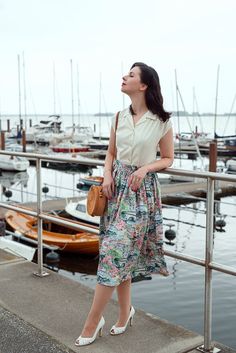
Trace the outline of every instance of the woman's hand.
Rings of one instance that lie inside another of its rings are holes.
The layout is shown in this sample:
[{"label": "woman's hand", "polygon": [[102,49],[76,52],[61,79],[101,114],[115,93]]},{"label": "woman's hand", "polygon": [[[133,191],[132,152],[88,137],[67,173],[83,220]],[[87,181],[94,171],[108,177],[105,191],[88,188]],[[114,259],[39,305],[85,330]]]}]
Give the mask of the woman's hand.
[{"label": "woman's hand", "polygon": [[142,183],[142,182],[146,175],[148,171],[147,170],[145,167],[141,167],[133,173],[131,174],[128,180],[128,186],[132,188],[130,189],[135,192],[139,189]]},{"label": "woman's hand", "polygon": [[111,173],[106,173],[104,176],[104,180],[102,186],[102,191],[105,196],[109,199],[111,199],[114,192],[114,182]]}]

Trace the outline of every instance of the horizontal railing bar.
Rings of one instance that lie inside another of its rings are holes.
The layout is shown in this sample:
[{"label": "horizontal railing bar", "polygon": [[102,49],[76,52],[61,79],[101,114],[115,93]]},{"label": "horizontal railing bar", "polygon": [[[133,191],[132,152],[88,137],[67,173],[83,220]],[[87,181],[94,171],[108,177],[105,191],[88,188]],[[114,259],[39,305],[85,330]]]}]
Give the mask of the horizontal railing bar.
[{"label": "horizontal railing bar", "polygon": [[[28,153],[20,152],[0,151],[0,155],[8,155],[24,157],[35,160],[38,159],[45,161],[49,161],[68,162],[72,163],[88,165],[93,166],[104,166],[104,161],[100,161],[82,160],[72,158],[60,157],[56,156],[54,157],[42,154]],[[157,172],[160,173],[173,175],[188,176],[197,177],[202,179],[209,178],[216,180],[219,180],[231,182],[236,182],[236,176],[229,174],[218,173],[212,172],[201,172],[171,168],[166,169]]]},{"label": "horizontal railing bar", "polygon": [[[24,240],[31,244],[36,245],[38,244],[38,241],[25,236],[19,233],[15,233],[7,230],[6,231],[7,236],[15,237],[19,239],[20,240]],[[43,243],[43,247],[46,249],[56,251],[56,250],[60,250],[60,247],[56,246],[50,245]]]},{"label": "horizontal railing bar", "polygon": [[35,160],[39,159],[43,161],[50,161],[63,162],[79,164],[87,165],[92,166],[104,166],[104,161],[92,161],[91,159],[87,160],[74,158],[53,156],[49,156],[45,154],[41,154],[22,152],[18,152],[4,151],[0,150],[0,155],[6,155],[23,157],[27,158],[31,160]]},{"label": "horizontal railing bar", "polygon": [[227,274],[236,276],[236,269],[233,268],[229,266],[223,265],[213,262],[212,261],[209,265],[210,268],[216,271],[221,272]]},{"label": "horizontal railing bar", "polygon": [[93,228],[85,226],[82,224],[77,224],[71,220],[69,221],[68,221],[63,218],[60,219],[59,217],[53,216],[43,213],[42,213],[38,215],[40,216],[39,217],[44,220],[51,221],[60,225],[70,226],[70,227],[75,229],[76,230],[81,230],[96,234],[99,234],[99,229],[97,228]]},{"label": "horizontal railing bar", "polygon": [[37,212],[29,209],[27,208],[20,207],[8,204],[2,203],[0,201],[0,207],[7,208],[5,209],[12,210],[18,212],[20,212],[24,214],[29,215],[33,217],[37,217]]},{"label": "horizontal railing bar", "polygon": [[[77,224],[72,220],[68,221],[63,218],[60,219],[59,217],[49,215],[45,213],[40,213],[39,216],[41,219],[51,221],[58,224],[63,225],[69,226],[75,229],[76,230],[82,230],[97,234],[99,234],[99,230],[92,227],[88,227],[83,225],[84,224]],[[12,205],[0,203],[0,207],[1,207],[28,215],[32,216],[33,217],[37,217],[37,213],[36,211],[32,211],[28,209],[21,207],[19,207]]]},{"label": "horizontal railing bar", "polygon": [[176,251],[176,252],[168,250],[164,250],[164,254],[167,256],[181,260],[191,263],[199,265],[203,267],[205,267],[205,261],[199,258],[193,256],[187,255],[181,253]]}]

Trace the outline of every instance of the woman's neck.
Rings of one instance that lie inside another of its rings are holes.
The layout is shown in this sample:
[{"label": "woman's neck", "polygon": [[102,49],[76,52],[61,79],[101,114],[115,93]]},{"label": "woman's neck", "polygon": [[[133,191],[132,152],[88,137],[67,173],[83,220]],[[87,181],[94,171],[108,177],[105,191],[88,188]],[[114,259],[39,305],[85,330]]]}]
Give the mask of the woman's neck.
[{"label": "woman's neck", "polygon": [[137,115],[143,115],[146,111],[147,113],[148,109],[146,105],[145,98],[142,96],[143,97],[137,96],[133,97],[129,97],[131,98],[132,105],[132,108],[136,116]]}]

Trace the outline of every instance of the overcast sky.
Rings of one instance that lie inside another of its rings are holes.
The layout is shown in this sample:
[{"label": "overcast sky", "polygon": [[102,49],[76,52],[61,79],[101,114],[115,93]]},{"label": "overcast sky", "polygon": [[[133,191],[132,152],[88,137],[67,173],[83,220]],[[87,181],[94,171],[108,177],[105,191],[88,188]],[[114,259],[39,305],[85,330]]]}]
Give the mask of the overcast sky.
[{"label": "overcast sky", "polygon": [[[217,65],[220,64],[218,111],[223,113],[229,111],[236,91],[236,49],[235,42],[236,32],[235,28],[236,0],[231,0],[92,0],[0,0],[0,41],[1,45],[0,66],[0,108],[1,114],[18,113],[18,87],[17,54],[25,55],[25,68],[27,107],[28,112],[50,114],[54,112],[53,91],[53,62],[55,63],[56,83],[56,109],[58,113],[71,113],[70,59],[73,59],[74,73],[74,86],[75,112],[77,108],[77,96],[76,91],[77,79],[76,68],[78,64],[81,113],[97,112],[99,108],[99,76],[102,75],[102,111],[114,112],[122,108],[123,102],[120,90],[122,71],[127,72],[134,61],[142,61],[154,67],[159,73],[166,110],[176,110],[174,69],[177,69],[178,81],[186,108],[190,113],[193,108],[193,86],[195,89],[200,112],[214,111],[215,99]],[[22,98],[22,112],[24,112],[23,96]],[[124,104],[128,105],[129,101],[127,97]]]}]

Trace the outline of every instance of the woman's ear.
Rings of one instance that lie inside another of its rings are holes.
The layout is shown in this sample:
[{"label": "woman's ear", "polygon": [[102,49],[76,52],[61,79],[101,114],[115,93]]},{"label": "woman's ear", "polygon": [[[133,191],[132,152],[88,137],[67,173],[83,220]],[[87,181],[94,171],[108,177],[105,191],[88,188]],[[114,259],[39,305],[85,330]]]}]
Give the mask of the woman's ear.
[{"label": "woman's ear", "polygon": [[141,82],[140,89],[141,91],[145,91],[148,87],[146,84],[142,83]]}]

